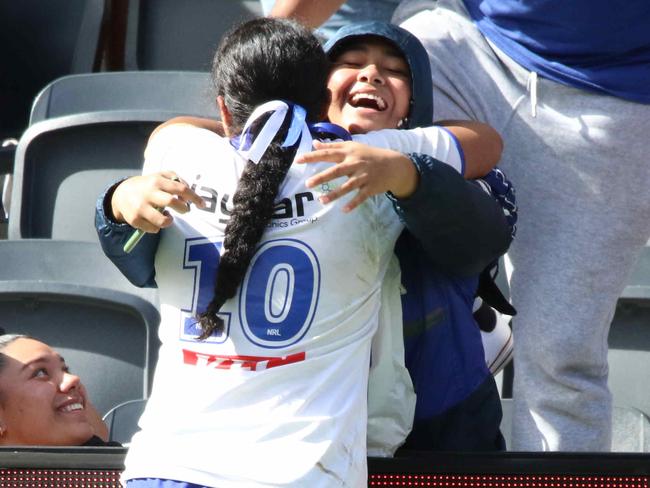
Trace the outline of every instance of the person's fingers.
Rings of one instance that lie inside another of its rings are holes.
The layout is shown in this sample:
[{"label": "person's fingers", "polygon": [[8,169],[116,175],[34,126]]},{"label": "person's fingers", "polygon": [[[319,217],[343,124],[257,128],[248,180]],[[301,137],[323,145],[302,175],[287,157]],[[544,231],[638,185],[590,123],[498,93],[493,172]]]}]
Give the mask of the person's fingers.
[{"label": "person's fingers", "polygon": [[167,210],[163,210],[161,213],[163,219],[161,225],[158,227],[162,228],[165,228],[170,226],[173,222],[173,217],[171,216]]},{"label": "person's fingers", "polygon": [[304,153],[297,158],[296,159],[296,163],[312,163],[323,162],[340,163],[345,160],[346,154],[344,151],[336,148],[330,148],[326,149],[321,149],[307,153]]},{"label": "person's fingers", "polygon": [[178,196],[186,203],[191,203],[195,205],[199,208],[205,208],[207,205],[204,199],[200,196],[187,185]]},{"label": "person's fingers", "polygon": [[140,217],[138,217],[129,224],[136,229],[139,229],[148,233],[158,233],[161,227],[157,226]]},{"label": "person's fingers", "polygon": [[173,194],[162,190],[159,190],[150,195],[149,204],[150,205],[161,212],[163,212],[168,209],[172,209],[181,214],[187,213],[190,209],[188,203],[180,197],[178,197]]},{"label": "person's fingers", "polygon": [[163,211],[167,209],[172,209],[178,213],[183,214],[187,213],[190,209],[188,203],[180,198],[172,198],[170,202],[164,207],[160,207]]},{"label": "person's fingers", "polygon": [[309,178],[306,182],[306,186],[309,188],[328,182],[340,177],[353,175],[357,168],[357,166],[353,164],[339,164],[323,171]]},{"label": "person's fingers", "polygon": [[167,170],[165,170],[158,173],[158,174],[166,179],[171,180],[176,180],[180,181],[180,178],[175,172]]},{"label": "person's fingers", "polygon": [[351,177],[339,187],[328,192],[320,197],[320,201],[324,204],[329,203],[339,198],[360,187],[361,183],[361,179],[357,177]]},{"label": "person's fingers", "polygon": [[[191,203],[195,204],[198,208],[205,208],[206,205],[204,200],[194,191],[190,187],[185,181],[175,177],[178,179],[163,178],[158,183],[160,189],[175,196],[186,204]],[[172,207],[178,211],[184,213],[179,207]],[[166,173],[173,175],[170,171]]]},{"label": "person's fingers", "polygon": [[167,227],[172,224],[173,219],[167,210],[161,212],[158,208],[148,205],[150,206],[143,206],[136,215],[131,223],[132,226],[150,233],[157,233],[162,228]]},{"label": "person's fingers", "polygon": [[317,149],[339,149],[347,147],[350,145],[346,142],[326,142],[315,140],[313,142],[313,147]]},{"label": "person's fingers", "polygon": [[365,201],[371,195],[361,188],[359,191],[342,209],[343,212],[347,213],[353,210]]}]

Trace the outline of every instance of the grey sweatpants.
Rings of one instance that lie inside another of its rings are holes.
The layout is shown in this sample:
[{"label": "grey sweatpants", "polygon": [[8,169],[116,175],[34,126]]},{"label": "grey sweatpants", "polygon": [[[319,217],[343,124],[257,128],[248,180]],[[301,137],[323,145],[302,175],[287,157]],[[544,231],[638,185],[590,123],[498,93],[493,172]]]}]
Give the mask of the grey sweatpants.
[{"label": "grey sweatpants", "polygon": [[513,302],[519,313],[514,321],[515,365],[513,437],[512,450],[608,451],[611,443],[611,396],[607,387],[607,337],[616,302],[641,250],[650,235],[650,106],[565,86],[534,76],[489,44],[471,22],[460,0],[439,0],[435,9],[420,12],[401,25],[421,38],[430,55],[434,86],[434,119],[469,118],[489,123],[502,134],[506,146],[500,165],[515,185],[519,210],[518,233],[508,254],[514,267],[510,283]]}]

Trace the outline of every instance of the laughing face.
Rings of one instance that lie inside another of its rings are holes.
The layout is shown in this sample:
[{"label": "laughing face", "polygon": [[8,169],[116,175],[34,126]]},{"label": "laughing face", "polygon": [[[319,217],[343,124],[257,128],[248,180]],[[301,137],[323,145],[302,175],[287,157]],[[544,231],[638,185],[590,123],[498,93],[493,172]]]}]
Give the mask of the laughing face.
[{"label": "laughing face", "polygon": [[0,438],[0,445],[79,445],[90,439],[94,432],[85,409],[87,403],[85,390],[77,376],[70,373],[62,357],[44,343],[28,338],[20,338],[10,343],[2,352],[5,365],[0,372],[0,424],[3,434]]},{"label": "laughing face", "polygon": [[329,121],[342,126],[352,133],[360,133],[388,128],[397,128],[400,121],[408,115],[411,94],[410,81],[410,73],[408,65],[401,55],[391,44],[370,37],[346,46],[334,59],[334,66],[328,80],[328,85],[332,98],[328,113]]}]

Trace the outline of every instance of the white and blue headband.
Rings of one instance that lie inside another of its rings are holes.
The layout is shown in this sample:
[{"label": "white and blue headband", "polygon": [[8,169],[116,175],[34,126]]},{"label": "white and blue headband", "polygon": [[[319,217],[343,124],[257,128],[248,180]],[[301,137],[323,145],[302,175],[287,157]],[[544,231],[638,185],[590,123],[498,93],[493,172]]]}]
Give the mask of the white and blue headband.
[{"label": "white and blue headband", "polygon": [[[339,139],[350,140],[350,135],[341,127],[329,123],[307,124],[306,119],[306,110],[300,105],[279,100],[273,100],[258,106],[249,117],[240,135],[232,139],[231,143],[237,150],[242,157],[257,164],[261,159],[269,146],[280,130],[289,111],[291,111],[291,124],[281,145],[283,147],[290,147],[299,144],[295,156],[311,151],[312,147],[312,138],[311,131],[320,134],[329,134]],[[252,126],[258,119],[271,111],[272,113],[257,134],[252,133]]]}]

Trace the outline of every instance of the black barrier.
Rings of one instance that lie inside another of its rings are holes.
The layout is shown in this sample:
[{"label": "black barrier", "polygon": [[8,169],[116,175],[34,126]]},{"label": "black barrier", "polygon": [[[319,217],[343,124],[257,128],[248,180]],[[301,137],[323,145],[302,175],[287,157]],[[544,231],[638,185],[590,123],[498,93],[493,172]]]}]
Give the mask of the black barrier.
[{"label": "black barrier", "polygon": [[[369,458],[369,487],[429,487],[452,488],[650,488],[650,454],[623,453],[617,454],[579,453],[414,453],[394,459]],[[126,449],[113,447],[81,448],[56,448],[27,447],[23,448],[0,448],[0,488],[118,488]]]},{"label": "black barrier", "polygon": [[117,447],[81,447],[77,448],[61,447],[22,447],[20,448],[0,448],[0,488],[120,488],[119,478],[124,466],[125,448]]}]

